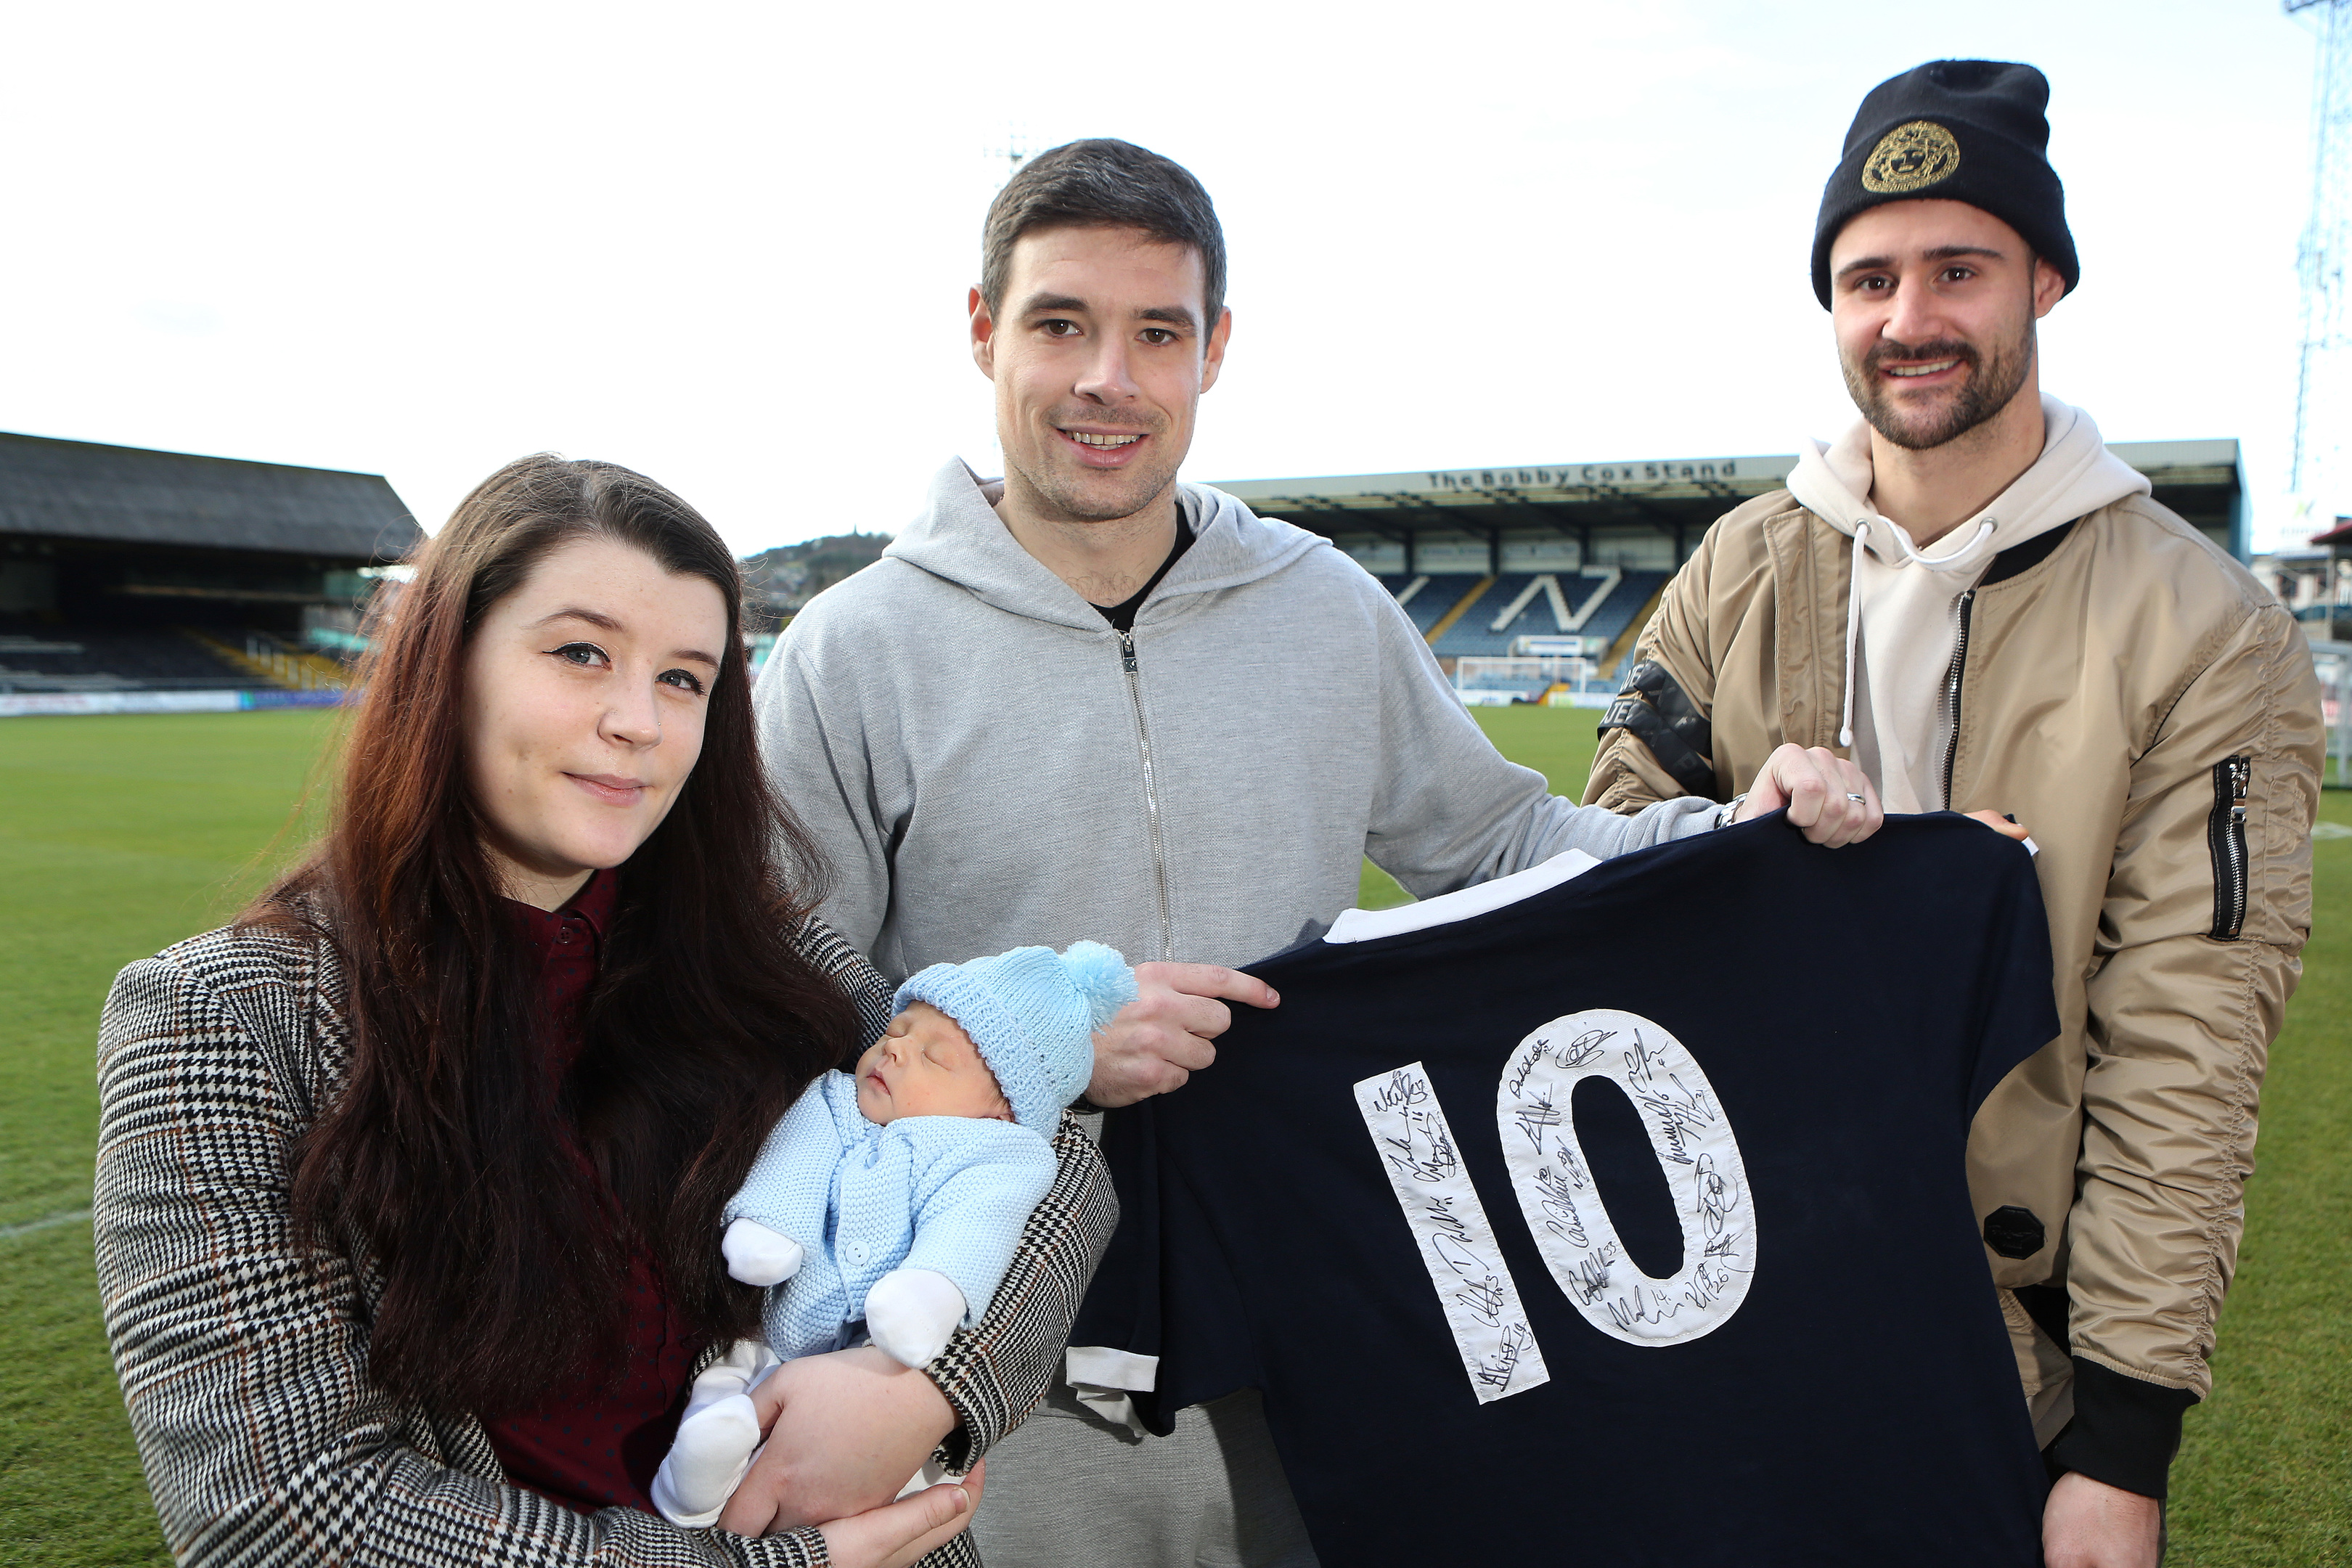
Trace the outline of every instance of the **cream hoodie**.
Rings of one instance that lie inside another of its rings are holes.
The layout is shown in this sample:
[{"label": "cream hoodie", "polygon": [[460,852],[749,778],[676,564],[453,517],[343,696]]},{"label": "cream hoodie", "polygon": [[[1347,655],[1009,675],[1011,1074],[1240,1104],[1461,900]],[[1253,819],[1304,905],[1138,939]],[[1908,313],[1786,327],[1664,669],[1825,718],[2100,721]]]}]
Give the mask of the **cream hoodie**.
[{"label": "cream hoodie", "polygon": [[1869,426],[1860,420],[1832,446],[1807,439],[1788,484],[1799,502],[1854,541],[1849,594],[1844,712],[1840,741],[1874,784],[1888,813],[1942,809],[1946,805],[1943,763],[1949,738],[1949,681],[1956,650],[1960,597],[1979,582],[1994,555],[2116,500],[2151,490],[2148,479],[2109,452],[2087,413],[2044,395],[2045,445],[2038,459],[1976,518],[1962,522],[1922,553],[1903,527],[1870,509],[1873,478]]}]

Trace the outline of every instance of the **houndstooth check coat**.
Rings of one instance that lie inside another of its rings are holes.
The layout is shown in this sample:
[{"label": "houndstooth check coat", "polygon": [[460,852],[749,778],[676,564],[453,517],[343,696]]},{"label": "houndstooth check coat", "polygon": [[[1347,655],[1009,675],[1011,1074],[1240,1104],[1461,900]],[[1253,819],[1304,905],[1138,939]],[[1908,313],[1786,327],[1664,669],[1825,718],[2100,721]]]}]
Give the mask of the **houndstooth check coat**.
[{"label": "houndstooth check coat", "polygon": [[[828,1561],[814,1529],[758,1539],[674,1527],[656,1515],[618,1507],[583,1516],[505,1482],[481,1424],[401,1405],[368,1380],[368,1322],[383,1281],[358,1247],[323,1258],[305,1255],[289,1234],[287,1151],[339,1087],[348,1050],[342,973],[327,944],[268,930],[230,927],[188,940],[122,971],[105,1006],[97,1062],[102,1103],[94,1205],[98,1273],[113,1359],[168,1547],[182,1564],[687,1564],[806,1565]],[[927,1369],[961,1418],[942,1457],[961,1468],[1028,1414],[1057,1369],[1070,1323],[1117,1217],[1110,1184],[1091,1142],[1066,1117],[1055,1142],[1059,1168],[988,1314]],[[826,927],[812,921],[802,950],[856,1003],[868,1041],[887,1025],[891,990],[877,973]],[[978,1568],[968,1533],[923,1560],[931,1568]]]}]

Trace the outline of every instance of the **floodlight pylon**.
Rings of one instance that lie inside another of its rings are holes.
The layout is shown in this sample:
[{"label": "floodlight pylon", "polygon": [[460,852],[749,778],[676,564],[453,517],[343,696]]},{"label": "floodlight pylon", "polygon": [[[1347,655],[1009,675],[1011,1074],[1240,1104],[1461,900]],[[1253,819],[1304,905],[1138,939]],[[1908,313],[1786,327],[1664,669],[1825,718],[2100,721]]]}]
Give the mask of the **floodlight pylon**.
[{"label": "floodlight pylon", "polygon": [[2315,26],[2316,50],[2312,121],[2313,167],[2311,202],[2298,249],[2298,273],[2301,291],[2300,349],[2289,489],[2299,497],[2309,497],[2334,478],[2343,446],[2342,426],[2352,411],[2344,401],[2347,250],[2352,250],[2352,0],[2283,0],[2286,15],[2306,18]]}]

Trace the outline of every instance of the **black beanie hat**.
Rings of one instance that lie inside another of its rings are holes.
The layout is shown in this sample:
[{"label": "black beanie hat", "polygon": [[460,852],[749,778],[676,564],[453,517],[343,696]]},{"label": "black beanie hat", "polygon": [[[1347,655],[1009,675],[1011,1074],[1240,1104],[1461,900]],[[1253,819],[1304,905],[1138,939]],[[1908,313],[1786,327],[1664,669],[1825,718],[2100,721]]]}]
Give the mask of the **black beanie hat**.
[{"label": "black beanie hat", "polygon": [[2048,83],[2042,72],[2030,65],[1977,60],[1940,60],[1927,63],[1880,84],[1864,100],[1845,137],[1843,157],[1824,189],[1812,254],[1813,286],[1824,309],[1832,304],[1829,257],[1833,239],[1853,218],[1874,205],[1908,199],[1948,199],[1977,206],[2007,223],[2060,273],[2069,291],[2078,283],[2079,263],[2064,217],[2062,184],[2046,159]]}]

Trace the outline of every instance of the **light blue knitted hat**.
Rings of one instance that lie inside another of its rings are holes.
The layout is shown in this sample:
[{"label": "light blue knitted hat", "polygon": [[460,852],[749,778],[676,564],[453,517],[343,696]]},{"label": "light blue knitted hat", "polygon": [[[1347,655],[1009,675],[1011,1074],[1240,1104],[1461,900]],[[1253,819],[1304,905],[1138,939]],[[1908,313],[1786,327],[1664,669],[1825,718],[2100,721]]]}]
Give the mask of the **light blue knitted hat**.
[{"label": "light blue knitted hat", "polygon": [[1118,952],[1096,942],[1079,941],[1060,954],[1045,946],[1024,947],[959,964],[935,963],[909,978],[897,991],[893,1008],[903,1010],[911,1001],[928,1002],[959,1023],[987,1061],[1019,1123],[1051,1137],[1063,1110],[1076,1098],[1092,1076],[1093,1034],[1138,994],[1134,973]]}]

